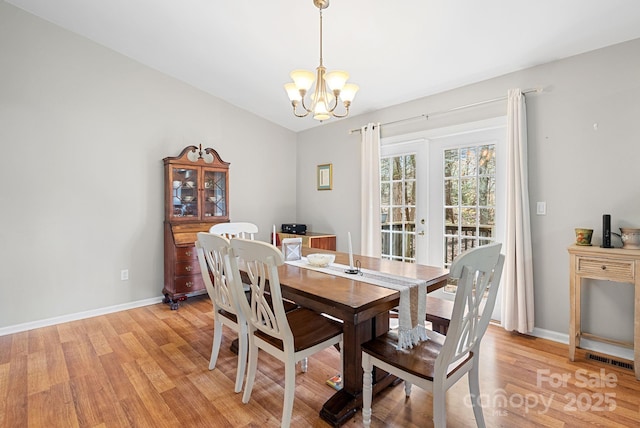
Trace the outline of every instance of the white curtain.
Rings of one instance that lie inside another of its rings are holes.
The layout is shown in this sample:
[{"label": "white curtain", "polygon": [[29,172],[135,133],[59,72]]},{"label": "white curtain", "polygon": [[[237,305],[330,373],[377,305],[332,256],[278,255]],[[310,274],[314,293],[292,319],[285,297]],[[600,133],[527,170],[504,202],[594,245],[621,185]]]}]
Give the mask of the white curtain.
[{"label": "white curtain", "polygon": [[532,258],[528,185],[527,158],[527,136],[525,98],[520,89],[512,89],[508,91],[507,134],[507,220],[506,241],[504,246],[505,260],[503,280],[502,325],[506,330],[527,333],[532,331],[534,327],[534,303]]},{"label": "white curtain", "polygon": [[380,125],[371,123],[361,128],[361,214],[362,218],[361,229],[361,246],[360,253],[365,256],[381,257],[381,224],[380,191]]}]

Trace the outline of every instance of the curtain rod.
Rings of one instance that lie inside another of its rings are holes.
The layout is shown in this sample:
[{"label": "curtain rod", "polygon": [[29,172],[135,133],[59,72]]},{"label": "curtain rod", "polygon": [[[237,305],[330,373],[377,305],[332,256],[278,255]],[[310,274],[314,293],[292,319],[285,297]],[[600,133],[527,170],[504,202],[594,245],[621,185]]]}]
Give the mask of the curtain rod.
[{"label": "curtain rod", "polygon": [[[505,100],[509,97],[506,96],[500,97],[469,104],[427,114],[423,114],[416,116],[380,124],[378,126],[383,126],[394,125],[402,123],[419,119],[428,119],[432,116],[448,113],[460,110],[478,106],[495,102]],[[521,91],[522,94],[535,93],[540,93],[544,90],[541,88],[532,88]],[[361,127],[356,129],[352,129],[348,131],[349,135],[355,132],[361,132]]]}]

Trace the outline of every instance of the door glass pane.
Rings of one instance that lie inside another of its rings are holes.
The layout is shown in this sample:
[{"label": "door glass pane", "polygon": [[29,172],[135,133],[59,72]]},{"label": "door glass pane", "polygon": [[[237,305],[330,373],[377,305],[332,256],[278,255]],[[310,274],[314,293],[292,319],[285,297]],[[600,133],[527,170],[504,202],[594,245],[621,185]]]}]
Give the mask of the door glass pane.
[{"label": "door glass pane", "polygon": [[444,156],[444,177],[458,177],[458,155],[457,150],[446,150]]},{"label": "door glass pane", "polygon": [[496,171],[495,154],[495,148],[494,144],[489,146],[482,146],[478,149],[480,154],[478,163],[479,173],[481,175],[488,175],[495,176]]},{"label": "door glass pane", "polygon": [[490,231],[494,225],[495,226],[495,208],[480,208],[479,210],[480,216],[479,221],[480,219],[480,232],[481,232],[480,236],[494,236],[491,234],[483,234],[482,231],[483,228],[488,228]]},{"label": "door glass pane", "polygon": [[393,177],[392,175],[393,180],[398,180],[402,179],[403,173],[403,157],[399,156],[400,157],[394,157],[390,160],[392,160],[393,168]]},{"label": "door glass pane", "polygon": [[471,227],[475,229],[476,223],[477,225],[476,217],[477,211],[475,207],[474,208],[470,208],[466,207],[461,209],[462,222],[462,226],[465,227]]},{"label": "door glass pane", "polygon": [[477,199],[477,195],[476,176],[471,178],[464,178],[460,180],[461,205],[476,205]]},{"label": "door glass pane", "polygon": [[397,206],[402,205],[403,191],[402,193],[403,183],[399,181],[398,182],[394,182],[392,186],[393,188],[392,192],[393,200],[393,205]]},{"label": "door glass pane", "polygon": [[391,194],[390,183],[388,182],[381,184],[381,204],[382,206],[386,206],[390,205],[390,196]]},{"label": "door glass pane", "polygon": [[380,167],[381,181],[386,182],[390,181],[390,159],[388,158],[383,158],[380,160],[381,164]]},{"label": "door glass pane", "polygon": [[470,147],[459,150],[460,166],[460,176],[476,176],[476,170],[477,172],[476,164],[477,166],[476,157],[476,149],[472,147]]},{"label": "door glass pane", "polygon": [[479,177],[478,182],[478,204],[481,206],[495,206],[495,177]]},{"label": "door glass pane", "polygon": [[405,179],[415,179],[416,177],[415,155],[409,155],[405,156]]},{"label": "door glass pane", "polygon": [[415,181],[407,181],[405,184],[405,203],[408,205],[415,206],[416,202],[415,187]]},{"label": "door glass pane", "polygon": [[445,225],[446,229],[445,233],[449,233],[448,230],[452,230],[451,234],[452,233],[457,233],[458,227],[459,213],[459,209],[456,207],[446,207],[445,210]]},{"label": "door glass pane", "polygon": [[415,207],[407,207],[405,211],[406,215],[406,230],[414,230],[415,228]]}]

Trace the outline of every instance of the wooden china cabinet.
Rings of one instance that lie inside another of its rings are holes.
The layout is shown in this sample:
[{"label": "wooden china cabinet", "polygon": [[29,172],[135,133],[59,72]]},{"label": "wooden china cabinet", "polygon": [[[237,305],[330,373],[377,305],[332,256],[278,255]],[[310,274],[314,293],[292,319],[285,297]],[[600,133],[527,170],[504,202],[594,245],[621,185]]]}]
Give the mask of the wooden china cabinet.
[{"label": "wooden china cabinet", "polygon": [[172,310],[178,309],[178,302],[190,296],[206,293],[195,248],[198,232],[207,231],[214,224],[229,221],[229,196],[228,192],[229,180],[229,163],[223,161],[215,150],[211,148],[202,149],[201,147],[189,146],[183,149],[179,156],[164,158],[165,178],[164,267],[164,303],[169,303]]}]

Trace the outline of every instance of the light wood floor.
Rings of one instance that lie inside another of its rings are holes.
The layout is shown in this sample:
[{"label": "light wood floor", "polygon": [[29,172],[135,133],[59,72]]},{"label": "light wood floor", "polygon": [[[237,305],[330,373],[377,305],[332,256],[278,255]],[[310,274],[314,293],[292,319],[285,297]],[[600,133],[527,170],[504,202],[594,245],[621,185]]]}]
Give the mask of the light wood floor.
[{"label": "light wood floor", "polygon": [[[261,354],[256,382],[250,403],[242,404],[240,395],[233,392],[236,358],[228,349],[232,337],[226,328],[217,370],[208,371],[213,329],[211,305],[207,297],[191,298],[176,312],[160,304],[0,337],[0,427],[272,427],[278,427],[282,409],[283,391],[283,365],[265,354]],[[628,427],[640,425],[640,381],[635,380],[632,371],[594,362],[570,362],[566,345],[520,335],[514,335],[492,325],[484,338],[481,360],[481,387],[486,424],[491,427],[582,427],[587,426]],[[338,371],[339,353],[330,348],[310,360],[307,374],[298,373],[292,427],[327,427],[317,414],[333,390],[323,382]],[[430,395],[414,387],[410,400],[405,400],[402,384],[388,389],[373,402],[374,427],[431,427]],[[448,427],[475,427],[472,410],[467,403],[467,380],[463,379],[447,393]],[[362,426],[359,413],[344,426]]]}]

